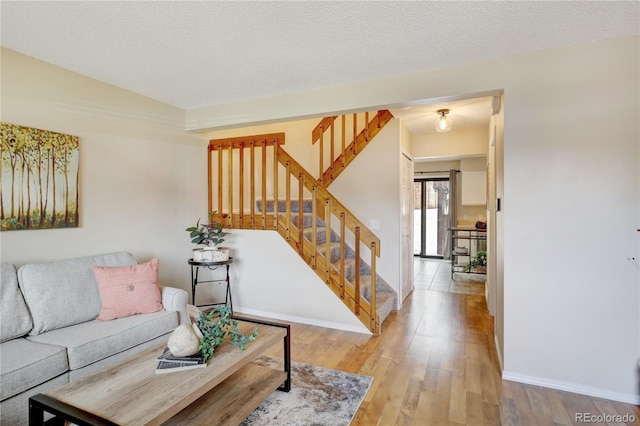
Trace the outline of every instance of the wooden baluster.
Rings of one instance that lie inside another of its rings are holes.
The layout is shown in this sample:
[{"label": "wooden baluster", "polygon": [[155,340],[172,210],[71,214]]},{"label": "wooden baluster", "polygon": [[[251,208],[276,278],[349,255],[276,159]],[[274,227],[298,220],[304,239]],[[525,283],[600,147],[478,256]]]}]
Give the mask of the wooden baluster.
[{"label": "wooden baluster", "polygon": [[239,187],[240,185],[239,194],[239,198],[240,214],[239,216],[240,220],[239,227],[242,228],[244,227],[244,166],[244,141],[240,141],[239,146]]},{"label": "wooden baluster", "polygon": [[250,210],[251,210],[250,225],[251,229],[255,229],[255,209],[256,205],[255,186],[255,142],[252,140],[250,143],[250,201],[251,205]]},{"label": "wooden baluster", "polygon": [[376,305],[376,285],[377,281],[376,262],[376,243],[371,241],[370,251],[371,249],[371,262],[370,266],[371,272],[371,299],[370,303],[371,311],[370,313],[371,321],[370,327],[371,331],[375,331],[376,327],[375,323],[376,319],[377,310]]},{"label": "wooden baluster", "polygon": [[325,199],[325,266],[325,270],[326,276],[325,283],[330,284],[331,258],[331,209],[332,203],[330,198]]},{"label": "wooden baluster", "polygon": [[369,129],[368,131],[369,125],[369,112],[365,112],[364,134],[365,140],[365,141],[369,141]]},{"label": "wooden baluster", "polygon": [[345,167],[346,144],[346,115],[342,115],[342,140],[341,147],[342,163],[342,167]]},{"label": "wooden baluster", "polygon": [[213,183],[212,176],[212,158],[213,153],[212,148],[213,148],[210,144],[208,147],[208,156],[207,160],[208,174],[208,211],[210,212],[214,210],[213,208],[212,181]]},{"label": "wooden baluster", "polygon": [[224,183],[223,174],[223,156],[222,145],[220,144],[217,149],[218,161],[218,205],[217,212],[219,216],[218,223],[223,223],[222,220],[224,211],[223,206],[223,181]]},{"label": "wooden baluster", "polygon": [[311,240],[312,252],[311,262],[310,264],[313,269],[317,268],[316,254],[317,252],[317,219],[317,195],[318,190],[315,184],[312,188],[312,236]]},{"label": "wooden baluster", "polygon": [[319,179],[318,179],[322,184],[323,180],[323,176],[324,170],[323,164],[324,154],[324,144],[323,140],[324,132],[324,127],[321,126],[321,130],[319,142]]},{"label": "wooden baluster", "polygon": [[356,155],[357,153],[357,113],[354,113],[353,116],[353,154]]},{"label": "wooden baluster", "polygon": [[278,197],[278,184],[279,154],[279,145],[277,139],[274,144],[274,152],[273,179],[273,184],[274,188],[273,190],[274,206],[273,211],[274,225],[274,229],[278,231],[278,210],[279,206]]},{"label": "wooden baluster", "polygon": [[233,149],[232,144],[229,144],[228,149],[228,197],[229,219],[229,227],[232,228],[234,227],[233,220]]},{"label": "wooden baluster", "polygon": [[291,190],[291,178],[290,163],[288,160],[286,163],[286,201],[285,199],[286,207],[286,237],[287,241],[290,241],[291,235],[291,196],[290,198]]},{"label": "wooden baluster", "polygon": [[360,296],[360,227],[356,225],[355,230],[355,243],[354,241],[355,249],[355,306],[355,313],[358,314],[360,313],[360,303],[361,305]]},{"label": "wooden baluster", "polygon": [[303,249],[304,245],[303,236],[303,209],[304,179],[304,175],[300,172],[298,175],[299,188],[298,207],[298,225],[299,251],[300,255],[304,258],[304,253]]},{"label": "wooden baluster", "polygon": [[335,142],[335,130],[334,121],[332,121],[331,124],[330,128],[331,132],[331,137],[330,142],[331,140],[330,155],[330,174],[332,180],[333,178],[333,166],[335,159],[335,150],[334,146]]},{"label": "wooden baluster", "polygon": [[346,230],[346,226],[345,213],[341,211],[340,220],[340,296],[343,300],[345,296],[345,252]]},{"label": "wooden baluster", "polygon": [[261,176],[262,190],[261,198],[262,196],[262,229],[264,230],[266,227],[267,218],[266,207],[266,192],[267,160],[266,155],[267,141],[263,139],[262,152],[262,172]]}]

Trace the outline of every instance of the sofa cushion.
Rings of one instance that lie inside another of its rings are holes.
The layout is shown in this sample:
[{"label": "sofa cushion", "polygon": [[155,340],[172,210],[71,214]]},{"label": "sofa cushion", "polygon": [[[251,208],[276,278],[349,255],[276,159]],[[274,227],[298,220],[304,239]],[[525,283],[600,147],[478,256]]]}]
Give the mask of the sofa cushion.
[{"label": "sofa cushion", "polygon": [[33,327],[29,334],[34,335],[95,319],[100,312],[101,302],[97,283],[93,270],[93,266],[124,266],[137,264],[136,258],[132,254],[124,252],[115,253],[71,259],[54,262],[24,265],[18,271],[19,284],[33,319]]},{"label": "sofa cushion", "polygon": [[111,321],[91,321],[51,331],[40,335],[26,337],[31,341],[43,343],[60,345],[66,347],[70,369],[75,370],[150,340],[174,330],[179,324],[178,314],[174,311],[161,311],[155,313],[136,315]]},{"label": "sofa cushion", "polygon": [[98,284],[102,305],[100,313],[96,319],[100,321],[106,321],[138,314],[153,313],[164,309],[161,300],[161,294],[158,285],[158,259],[156,258],[146,263],[121,267],[112,267],[94,266],[93,268]]},{"label": "sofa cushion", "polygon": [[68,368],[67,356],[65,348],[56,345],[44,344],[30,341],[24,338],[18,338],[0,344],[0,383],[0,399],[4,400],[20,393],[66,372]]},{"label": "sofa cushion", "polygon": [[2,263],[0,266],[0,342],[4,342],[25,335],[29,332],[33,325],[31,317],[19,288],[16,269],[14,265],[9,263]]}]

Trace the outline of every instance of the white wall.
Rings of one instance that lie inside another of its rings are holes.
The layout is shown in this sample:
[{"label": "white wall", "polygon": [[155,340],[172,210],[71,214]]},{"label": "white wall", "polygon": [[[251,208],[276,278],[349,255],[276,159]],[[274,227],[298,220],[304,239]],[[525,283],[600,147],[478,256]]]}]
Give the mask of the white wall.
[{"label": "white wall", "polygon": [[[615,399],[640,403],[637,360],[640,356],[639,271],[627,258],[639,255],[637,228],[640,215],[639,98],[639,36],[631,36],[560,49],[547,50],[429,72],[392,77],[186,112],[190,129],[238,124],[240,113],[243,122],[256,122],[406,103],[430,98],[500,94],[504,90],[504,134],[499,130],[504,139],[504,194],[500,188],[495,193],[503,200],[503,228],[498,229],[498,250],[504,250],[504,266],[498,265],[496,335],[503,358],[505,377]],[[499,187],[503,177],[495,176]]]}]

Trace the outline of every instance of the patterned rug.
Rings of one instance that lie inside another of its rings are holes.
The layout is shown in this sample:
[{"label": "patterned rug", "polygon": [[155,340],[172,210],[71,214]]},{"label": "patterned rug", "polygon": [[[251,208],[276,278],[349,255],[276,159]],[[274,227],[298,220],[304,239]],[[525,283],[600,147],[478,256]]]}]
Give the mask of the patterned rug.
[{"label": "patterned rug", "polygon": [[[241,425],[246,426],[310,426],[314,425],[331,426],[345,426],[350,424],[372,383],[373,377],[354,374],[301,363],[292,362],[291,368],[292,384],[290,393],[276,391],[259,406]],[[262,356],[255,361],[255,363],[275,368],[281,368],[283,360]]]}]

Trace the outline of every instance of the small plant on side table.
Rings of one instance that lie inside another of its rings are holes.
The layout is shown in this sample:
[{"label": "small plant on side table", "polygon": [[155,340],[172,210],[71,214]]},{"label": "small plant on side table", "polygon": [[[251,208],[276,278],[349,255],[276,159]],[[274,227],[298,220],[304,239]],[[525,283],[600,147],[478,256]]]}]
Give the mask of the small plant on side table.
[{"label": "small plant on side table", "polygon": [[[224,236],[229,234],[228,232],[224,232],[222,224],[218,222],[213,221],[207,224],[200,224],[200,220],[198,220],[195,226],[186,228],[186,231],[190,233],[191,242],[195,244],[200,244],[214,247],[225,241]],[[217,214],[216,210],[209,213],[210,216]]]},{"label": "small plant on side table", "polygon": [[[194,249],[194,260],[201,261],[224,260],[228,259],[229,252],[228,248],[218,247],[218,245],[225,241],[225,236],[230,233],[224,231],[221,222],[212,221],[209,223],[201,223],[199,219],[195,225],[186,229],[190,236],[192,243],[209,247],[208,249],[204,249],[200,248]],[[216,210],[209,213],[209,217],[216,215]],[[204,250],[208,250],[211,257],[205,255]],[[213,253],[214,250],[219,250],[220,254]]]},{"label": "small plant on side table", "polygon": [[202,334],[200,342],[200,349],[206,361],[214,356],[215,348],[223,343],[228,339],[235,346],[241,350],[245,350],[248,343],[256,339],[258,334],[258,328],[254,329],[253,333],[249,335],[245,335],[241,334],[238,328],[238,322],[232,319],[230,306],[217,306],[207,313],[201,311],[196,321],[198,327]]}]

